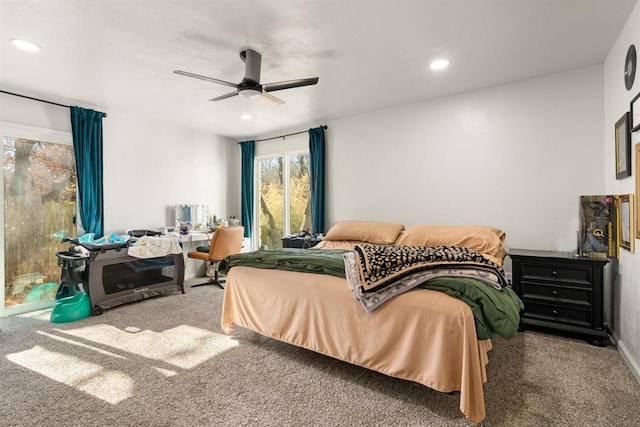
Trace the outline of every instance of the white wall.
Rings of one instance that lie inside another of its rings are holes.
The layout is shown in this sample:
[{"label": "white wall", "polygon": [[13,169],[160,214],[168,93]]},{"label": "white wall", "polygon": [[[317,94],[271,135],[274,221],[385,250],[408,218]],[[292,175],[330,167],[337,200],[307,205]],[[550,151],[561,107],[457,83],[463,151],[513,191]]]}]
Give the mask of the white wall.
[{"label": "white wall", "polygon": [[[602,143],[604,152],[605,182],[605,192],[612,194],[634,193],[636,174],[634,155],[632,158],[632,176],[621,180],[615,180],[615,165],[614,126],[616,122],[630,107],[630,100],[640,92],[640,69],[637,70],[634,85],[630,91],[626,90],[623,77],[625,60],[628,47],[633,43],[640,52],[640,4],[637,4],[628,21],[609,54],[604,64],[604,137]],[[635,375],[640,380],[640,263],[640,241],[636,240],[636,249],[635,254],[622,250],[620,255],[618,277],[615,284],[616,326],[616,333],[618,340],[618,348]],[[640,132],[634,132],[632,136],[632,148],[640,141]]]},{"label": "white wall", "polygon": [[[603,67],[598,65],[508,85],[378,111],[326,122],[327,174],[327,224],[348,219],[390,221],[405,224],[480,224],[496,226],[506,231],[508,248],[519,248],[576,251],[577,241],[579,195],[604,193],[603,133]],[[320,125],[313,123],[286,130],[282,134]],[[235,181],[239,180],[240,172],[236,170]]]},{"label": "white wall", "polygon": [[226,138],[149,119],[109,112],[109,116],[104,121],[104,179],[105,231],[121,231],[133,227],[148,227],[155,228],[174,224],[174,208],[176,204],[202,204],[210,206],[210,212],[220,217],[227,217],[227,183],[229,174],[228,165],[233,164],[235,142]]},{"label": "white wall", "polygon": [[561,74],[337,120],[328,123],[327,138],[328,177],[327,190],[328,224],[340,219],[361,219],[391,221],[405,224],[480,224],[496,226],[506,231],[508,247],[576,251],[579,195],[603,193],[604,173],[602,139],[603,111],[602,66],[593,66]]},{"label": "white wall", "polygon": [[[177,126],[165,122],[93,107],[98,110],[107,112],[108,116],[103,120],[103,141],[105,232],[123,233],[127,228],[154,228],[173,224],[173,211],[175,204],[208,204],[217,216],[227,216],[228,197],[227,188],[229,173],[228,167],[235,164],[235,142],[226,138]],[[71,132],[69,109],[3,94],[0,94],[0,121],[10,122],[62,131]],[[67,100],[55,100],[66,105],[71,103]],[[21,94],[25,91],[4,88]],[[37,98],[39,94],[28,94]],[[49,98],[44,95],[39,98]]]},{"label": "white wall", "polygon": [[[69,109],[48,104],[34,101],[6,94],[0,92],[0,120],[14,123],[59,131],[71,132],[70,111]],[[37,97],[38,94],[30,93],[9,87],[0,86],[0,89],[29,96]],[[54,100],[61,103],[64,100]]]}]

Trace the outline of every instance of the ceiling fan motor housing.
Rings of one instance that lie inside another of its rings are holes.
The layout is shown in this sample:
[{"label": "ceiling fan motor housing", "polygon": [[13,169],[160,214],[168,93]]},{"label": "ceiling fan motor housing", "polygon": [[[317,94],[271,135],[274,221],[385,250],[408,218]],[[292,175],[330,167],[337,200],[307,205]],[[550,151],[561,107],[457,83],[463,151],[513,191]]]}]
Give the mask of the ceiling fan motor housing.
[{"label": "ceiling fan motor housing", "polygon": [[261,56],[258,52],[248,49],[241,52],[240,55],[241,59],[245,62],[245,75],[242,81],[238,85],[238,94],[245,98],[254,99],[262,94],[262,86],[260,85],[261,61]]},{"label": "ceiling fan motor housing", "polygon": [[261,67],[261,55],[257,52],[250,49],[241,52],[241,57],[245,63],[245,75],[243,81],[250,81],[258,85],[260,81]]}]

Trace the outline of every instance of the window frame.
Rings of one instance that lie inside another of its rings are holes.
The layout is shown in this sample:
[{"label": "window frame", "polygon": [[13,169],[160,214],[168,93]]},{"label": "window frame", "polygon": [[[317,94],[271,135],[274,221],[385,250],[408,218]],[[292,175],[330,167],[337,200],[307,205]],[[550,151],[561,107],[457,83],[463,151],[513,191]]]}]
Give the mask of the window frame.
[{"label": "window frame", "polygon": [[283,151],[272,152],[267,154],[263,154],[254,157],[254,191],[253,214],[254,222],[251,229],[256,230],[251,238],[251,245],[254,250],[258,248],[260,244],[260,174],[259,166],[260,160],[278,157],[283,157],[283,191],[284,195],[283,230],[284,236],[291,234],[290,227],[290,182],[291,178],[290,173],[290,158],[292,155],[307,154],[310,156],[310,151],[308,147],[305,149],[300,148]]},{"label": "window frame", "polygon": [[[0,121],[0,133],[2,137],[21,138],[52,143],[68,145],[73,145],[73,139],[72,132],[68,131],[63,131],[3,121]],[[5,307],[5,247],[4,240],[5,236],[3,231],[1,244],[0,269],[0,276],[2,284],[0,288],[0,317],[22,314],[53,307],[55,300],[49,300],[23,304],[17,306]],[[0,191],[0,220],[4,228],[4,191]],[[4,169],[4,158],[1,165]],[[77,219],[79,217],[76,211]]]}]

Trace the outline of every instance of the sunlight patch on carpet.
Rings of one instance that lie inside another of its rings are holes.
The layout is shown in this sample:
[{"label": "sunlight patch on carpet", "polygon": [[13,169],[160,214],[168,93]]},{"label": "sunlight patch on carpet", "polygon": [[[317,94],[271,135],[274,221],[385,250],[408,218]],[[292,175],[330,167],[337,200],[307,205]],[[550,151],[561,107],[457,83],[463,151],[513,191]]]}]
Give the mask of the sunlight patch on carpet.
[{"label": "sunlight patch on carpet", "polygon": [[172,370],[162,369],[163,368],[154,367],[155,370],[160,373],[164,376],[167,377],[171,377],[177,375],[177,372]]},{"label": "sunlight patch on carpet", "polygon": [[99,344],[103,347],[108,347],[165,363],[183,369],[190,369],[208,360],[225,351],[238,345],[237,341],[227,336],[187,325],[183,325],[160,332],[139,329],[131,326],[121,329],[105,324],[101,324],[66,330],[58,330],[59,332]]},{"label": "sunlight patch on carpet", "polygon": [[114,405],[132,396],[133,386],[133,380],[127,375],[121,372],[106,369],[98,364],[88,362],[73,356],[51,351],[40,346],[36,346],[31,349],[7,355],[7,359],[17,364],[65,385],[75,388],[92,396]]},{"label": "sunlight patch on carpet", "polygon": [[68,344],[77,346],[94,351],[98,353],[117,358],[124,359],[126,358],[120,355],[89,345],[85,344],[69,339],[55,335],[53,335],[43,331],[36,330],[36,333],[55,340]]}]

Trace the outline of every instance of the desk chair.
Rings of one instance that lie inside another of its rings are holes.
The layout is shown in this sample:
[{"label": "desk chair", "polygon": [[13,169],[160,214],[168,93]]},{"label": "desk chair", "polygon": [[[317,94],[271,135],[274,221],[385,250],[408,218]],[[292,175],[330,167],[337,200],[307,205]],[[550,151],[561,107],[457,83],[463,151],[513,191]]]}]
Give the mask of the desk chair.
[{"label": "desk chair", "polygon": [[211,281],[191,286],[193,287],[214,284],[219,286],[224,289],[224,281],[220,281],[218,275],[218,263],[224,258],[229,255],[240,253],[242,246],[244,234],[244,227],[240,226],[232,226],[230,227],[221,227],[216,230],[211,240],[208,252],[195,251],[191,251],[187,254],[189,258],[201,259],[205,261],[207,266],[206,276],[213,279]]}]

